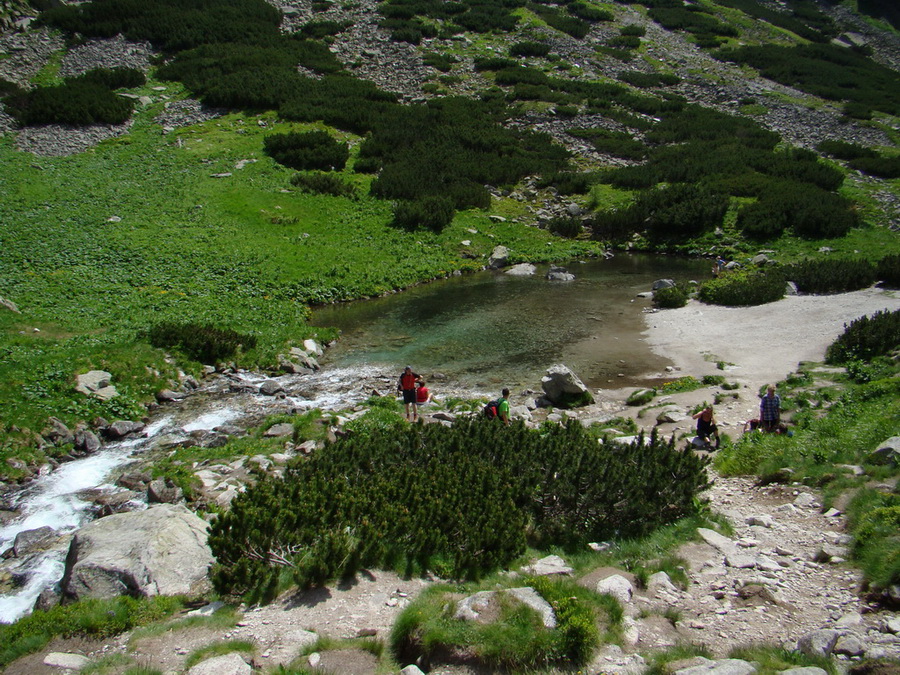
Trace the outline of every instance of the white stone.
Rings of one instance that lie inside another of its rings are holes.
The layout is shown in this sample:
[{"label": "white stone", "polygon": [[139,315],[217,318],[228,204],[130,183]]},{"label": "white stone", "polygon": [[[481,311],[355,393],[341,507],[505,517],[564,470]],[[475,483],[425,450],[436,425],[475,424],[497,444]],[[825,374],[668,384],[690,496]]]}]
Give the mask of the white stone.
[{"label": "white stone", "polygon": [[43,664],[48,666],[73,670],[81,670],[90,663],[90,659],[80,654],[55,652],[51,652],[44,657]]},{"label": "white stone", "polygon": [[621,575],[615,574],[598,582],[596,586],[596,593],[610,595],[624,605],[631,601],[634,589],[630,581]]},{"label": "white stone", "polygon": [[187,671],[187,675],[252,675],[252,667],[244,661],[240,654],[233,652],[221,656],[218,656],[202,661]]}]

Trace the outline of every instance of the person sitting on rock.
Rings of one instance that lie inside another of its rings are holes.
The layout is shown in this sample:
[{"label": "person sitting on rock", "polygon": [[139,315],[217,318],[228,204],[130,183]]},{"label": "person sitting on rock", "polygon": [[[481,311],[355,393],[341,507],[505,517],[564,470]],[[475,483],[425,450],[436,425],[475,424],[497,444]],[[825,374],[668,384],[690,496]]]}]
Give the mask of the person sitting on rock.
[{"label": "person sitting on rock", "polygon": [[714,417],[712,406],[708,406],[699,412],[693,415],[693,419],[697,419],[697,435],[704,443],[708,448],[710,444],[710,436],[715,437],[715,442],[714,449],[719,449],[720,443],[720,439]]},{"label": "person sitting on rock", "polygon": [[422,406],[432,401],[433,399],[431,392],[426,386],[425,380],[420,380],[417,382],[416,395],[416,400],[417,406]]}]

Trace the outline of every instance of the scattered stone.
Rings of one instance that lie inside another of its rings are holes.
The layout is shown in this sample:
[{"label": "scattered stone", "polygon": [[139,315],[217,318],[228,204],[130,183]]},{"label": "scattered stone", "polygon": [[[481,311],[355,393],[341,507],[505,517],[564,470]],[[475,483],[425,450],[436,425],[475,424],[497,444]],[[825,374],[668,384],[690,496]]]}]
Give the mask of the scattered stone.
[{"label": "scattered stone", "polygon": [[900,436],[894,436],[879,444],[878,448],[871,453],[869,457],[869,461],[874,464],[890,464],[894,466],[900,466]]},{"label": "scattered stone", "polygon": [[796,497],[793,502],[793,505],[799,507],[816,507],[819,505],[814,495],[810,493],[804,492]]},{"label": "scattered stone", "polygon": [[43,660],[43,664],[52,667],[71,670],[78,671],[84,668],[90,663],[90,659],[83,655],[71,653],[51,652],[46,655]]},{"label": "scattered stone", "polygon": [[598,582],[595,589],[597,593],[601,594],[610,595],[623,604],[628,604],[631,600],[633,595],[634,589],[630,581],[622,575],[614,574]]},{"label": "scattered stone", "polygon": [[504,246],[496,246],[493,250],[488,261],[488,267],[491,269],[499,269],[505,267],[507,265],[510,252],[508,248]]},{"label": "scattered stone", "polygon": [[3,307],[8,310],[14,313],[20,314],[21,313],[17,306],[11,301],[0,296],[0,307]]},{"label": "scattered stone", "polygon": [[253,670],[251,666],[245,662],[241,655],[236,652],[232,652],[221,656],[218,656],[202,661],[188,670],[186,675],[252,675]]},{"label": "scattered stone", "polygon": [[832,629],[819,629],[803,635],[797,642],[797,649],[808,656],[812,656],[829,657],[837,641],[841,635],[840,631]]},{"label": "scattered stone", "polygon": [[576,277],[566,269],[559,266],[551,265],[549,270],[545,278],[550,281],[562,281],[567,282],[574,281]]},{"label": "scattered stone", "polygon": [[531,565],[521,568],[524,573],[540,576],[563,575],[571,575],[574,569],[567,565],[564,559],[556,555],[551,555],[540,559]]},{"label": "scattered stone", "polygon": [[511,276],[533,276],[536,272],[536,266],[530,263],[519,263],[509,268],[505,273]]},{"label": "scattered stone", "polygon": [[833,653],[838,654],[842,654],[848,656],[860,656],[866,652],[866,645],[861,639],[854,635],[849,634],[839,637],[833,648]]},{"label": "scattered stone", "polygon": [[263,433],[264,437],[280,437],[291,436],[294,432],[294,426],[290,423],[279,423],[272,426]]},{"label": "scattered stone", "polygon": [[115,440],[123,438],[130,434],[139,432],[143,430],[145,426],[143,422],[123,420],[119,420],[105,428],[104,433],[108,438]]},{"label": "scattered stone", "polygon": [[594,402],[590,392],[578,376],[573,373],[568,367],[562,364],[556,364],[548,368],[546,375],[542,379],[542,386],[544,397],[554,405],[565,407],[572,405],[586,405]]},{"label": "scattered stone", "polygon": [[152,504],[155,503],[174,504],[183,500],[183,492],[181,488],[168,479],[158,478],[150,482],[147,488],[147,501]]},{"label": "scattered stone", "polygon": [[698,528],[697,532],[705,542],[724,553],[733,551],[735,547],[734,541],[712,530],[705,528]]},{"label": "scattered stone", "polygon": [[759,526],[767,528],[773,527],[774,521],[771,516],[765,515],[760,516],[750,516],[745,520],[746,524],[753,526]]},{"label": "scattered stone", "polygon": [[722,659],[674,671],[674,675],[749,675],[756,672],[757,668],[752,664],[746,661],[738,659]]},{"label": "scattered stone", "polygon": [[266,380],[259,386],[259,393],[265,396],[274,396],[279,393],[283,393],[284,389],[281,384],[274,380]]}]

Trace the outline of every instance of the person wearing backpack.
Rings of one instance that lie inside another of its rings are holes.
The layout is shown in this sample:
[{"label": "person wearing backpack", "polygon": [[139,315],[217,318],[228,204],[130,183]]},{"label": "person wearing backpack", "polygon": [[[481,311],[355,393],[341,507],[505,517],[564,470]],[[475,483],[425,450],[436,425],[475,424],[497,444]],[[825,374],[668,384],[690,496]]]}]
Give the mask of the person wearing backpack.
[{"label": "person wearing backpack", "polygon": [[510,393],[508,388],[503,388],[500,399],[492,400],[486,404],[483,410],[485,416],[490,419],[499,419],[508,425],[510,422],[510,412],[508,398]]},{"label": "person wearing backpack", "polygon": [[406,419],[410,421],[410,408],[411,406],[413,415],[412,420],[414,422],[418,420],[418,410],[416,390],[416,383],[420,381],[421,377],[412,370],[411,366],[407,366],[399,377],[397,386],[398,392],[402,394],[405,409]]}]

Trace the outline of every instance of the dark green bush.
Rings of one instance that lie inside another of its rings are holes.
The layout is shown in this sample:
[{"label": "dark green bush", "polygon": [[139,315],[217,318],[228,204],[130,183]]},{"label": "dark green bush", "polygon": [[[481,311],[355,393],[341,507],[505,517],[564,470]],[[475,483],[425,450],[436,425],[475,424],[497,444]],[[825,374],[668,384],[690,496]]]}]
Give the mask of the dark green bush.
[{"label": "dark green bush", "polygon": [[577,138],[583,138],[591,142],[595,149],[600,152],[627,159],[640,160],[645,158],[647,154],[647,148],[644,143],[634,138],[630,134],[603,129],[569,129],[567,133]]},{"label": "dark green bush", "polygon": [[280,164],[299,170],[343,170],[349,155],[348,145],[337,141],[324,131],[313,131],[302,133],[273,134],[264,139],[264,151]]},{"label": "dark green bush", "polygon": [[879,154],[870,148],[865,147],[855,144],[842,141],[830,140],[826,140],[819,143],[816,147],[818,151],[842,160],[851,160],[866,157],[877,157]]},{"label": "dark green bush", "polygon": [[118,96],[105,86],[81,79],[71,79],[61,85],[37,88],[20,94],[7,97],[4,101],[7,111],[23,126],[54,124],[81,126],[96,124],[121,124],[130,118],[133,108],[133,102],[129,99]]},{"label": "dark green bush", "polygon": [[15,83],[6,80],[0,77],[0,98],[7,96],[23,94],[25,91]]},{"label": "dark green bush", "polygon": [[663,309],[677,308],[685,306],[689,298],[689,292],[687,288],[676,285],[671,287],[659,289],[653,292],[653,303],[655,307]]},{"label": "dark green bush", "polygon": [[853,168],[867,174],[887,179],[893,179],[900,178],[900,156],[893,157],[861,157],[850,161],[849,165]]},{"label": "dark green bush", "polygon": [[414,201],[400,201],[395,204],[393,215],[393,225],[408,230],[423,228],[438,232],[451,223],[454,215],[454,204],[449,198],[441,196],[427,196]]},{"label": "dark green bush", "polygon": [[878,262],[876,266],[876,279],[882,282],[887,286],[893,288],[900,287],[900,254],[892,254],[883,257]]},{"label": "dark green bush", "polygon": [[439,71],[445,73],[450,72],[454,63],[458,62],[457,58],[451,55],[430,52],[423,55],[423,62],[427,65],[434,68]]},{"label": "dark green bush", "polygon": [[302,191],[315,194],[326,194],[335,196],[356,197],[356,191],[355,187],[338,176],[330,173],[298,173],[291,177],[291,184],[297,187]]},{"label": "dark green bush", "polygon": [[646,32],[645,27],[637,24],[629,24],[621,27],[620,34],[623,36],[630,36],[641,37],[645,36]]},{"label": "dark green bush", "polygon": [[365,567],[389,566],[415,573],[438,567],[455,578],[475,578],[512,562],[528,545],[581,548],[591,541],[639,536],[697,511],[696,494],[707,486],[704,460],[651,436],[624,448],[600,443],[578,423],[532,431],[519,423],[507,426],[479,417],[447,427],[426,424],[342,439],[314,456],[292,463],[283,479],[265,478],[235,499],[230,511],[213,522],[209,542],[218,562],[213,578],[216,589],[223,593],[254,593],[257,598],[271,598],[283,561],[293,566],[295,583],[306,587]]},{"label": "dark green bush", "polygon": [[859,220],[851,202],[842,196],[803,184],[783,181],[772,184],[757,202],[744,206],[738,214],[737,225],[750,237],[765,239],[778,237],[788,224],[797,236],[807,238],[834,238],[843,236],[853,227],[858,226]]},{"label": "dark green bush", "polygon": [[900,346],[900,309],[892,312],[879,311],[871,316],[863,316],[845,325],[843,334],[827,348],[826,361],[833,364],[843,364],[856,359],[871,361],[877,357],[890,354]]},{"label": "dark green bush", "polygon": [[569,13],[578,18],[590,22],[613,21],[615,17],[611,12],[595,8],[580,0],[574,2],[570,2],[567,6]]},{"label": "dark green bush", "polygon": [[862,120],[864,121],[871,120],[873,115],[873,108],[870,104],[858,101],[850,101],[845,103],[842,110],[844,117],[851,119]]},{"label": "dark green bush", "polygon": [[590,30],[590,23],[569,14],[564,13],[558,9],[537,3],[532,2],[527,4],[527,7],[552,27],[577,39],[584,38]]},{"label": "dark green bush", "polygon": [[546,175],[537,181],[537,186],[541,188],[552,186],[562,195],[585,194],[589,191],[592,183],[592,174],[571,172],[554,172]]},{"label": "dark green bush", "polygon": [[495,71],[504,70],[516,67],[516,62],[510,59],[499,57],[476,57],[474,60],[474,69],[479,72],[488,71]]},{"label": "dark green bush", "polygon": [[131,68],[117,68],[109,69],[101,68],[88,71],[79,76],[69,79],[73,80],[82,81],[100,85],[109,89],[132,88],[143,86],[146,82],[146,78],[143,72],[139,70]]},{"label": "dark green bush", "polygon": [[821,294],[847,292],[869,287],[875,282],[875,268],[870,261],[862,259],[843,259],[830,257],[815,260],[809,259],[787,266],[784,270],[785,279],[795,282],[799,291],[804,293]]},{"label": "dark green bush", "polygon": [[716,278],[702,283],[699,290],[699,299],[706,303],[729,306],[747,306],[763,304],[781,299],[785,292],[785,281],[780,270],[751,268],[744,270],[726,271]]},{"label": "dark green bush", "polygon": [[[615,50],[637,50],[641,45],[641,40],[639,37],[630,35],[621,35],[611,38],[607,43],[607,47],[610,52],[615,52]],[[630,60],[630,58],[620,58],[620,60],[626,61]],[[616,53],[611,53],[610,56],[616,56]],[[605,48],[598,47],[598,51]]]},{"label": "dark green bush", "polygon": [[679,77],[673,74],[647,73],[643,73],[635,71],[623,71],[616,76],[619,80],[640,88],[652,88],[676,85],[681,81]]},{"label": "dark green bush", "polygon": [[338,35],[352,26],[352,22],[339,22],[331,20],[325,20],[321,21],[311,21],[302,25],[296,33],[305,38],[319,40],[329,36],[333,36]]},{"label": "dark green bush", "polygon": [[241,334],[229,329],[220,329],[213,326],[190,323],[160,323],[152,326],[147,333],[147,339],[152,346],[162,349],[178,348],[191,358],[205,364],[213,364],[233,356],[240,349],[247,350],[256,347],[257,339],[254,335]]},{"label": "dark green bush", "polygon": [[517,57],[543,57],[550,53],[550,45],[544,43],[529,41],[515,42],[509,49],[510,56]]},{"label": "dark green bush", "polygon": [[578,236],[582,233],[584,228],[581,220],[577,218],[572,218],[556,217],[550,219],[547,223],[547,229],[557,235],[568,238],[574,238]]}]

